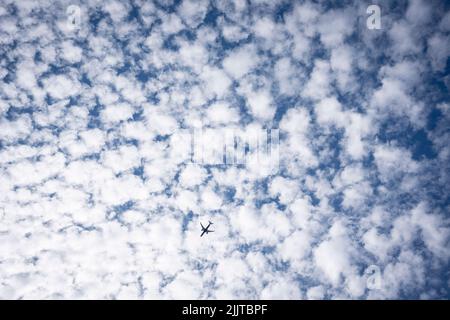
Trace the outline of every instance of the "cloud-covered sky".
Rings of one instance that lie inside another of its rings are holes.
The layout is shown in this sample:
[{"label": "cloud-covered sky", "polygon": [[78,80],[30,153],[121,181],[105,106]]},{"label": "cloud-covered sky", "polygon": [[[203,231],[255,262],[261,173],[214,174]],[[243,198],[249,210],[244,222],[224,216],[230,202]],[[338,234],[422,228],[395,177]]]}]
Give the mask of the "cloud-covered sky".
[{"label": "cloud-covered sky", "polygon": [[[443,1],[289,1],[285,0],[151,1],[22,1],[0,0],[0,299],[325,299],[448,298],[450,294],[450,160],[450,6]],[[182,156],[191,153],[192,141],[179,134],[202,129],[208,144],[224,129],[245,133],[267,130],[279,132],[277,167],[267,170],[263,157],[244,163],[204,163]],[[368,29],[366,9],[373,3],[381,7],[381,29]],[[214,232],[200,238],[200,222],[214,221]]]}]

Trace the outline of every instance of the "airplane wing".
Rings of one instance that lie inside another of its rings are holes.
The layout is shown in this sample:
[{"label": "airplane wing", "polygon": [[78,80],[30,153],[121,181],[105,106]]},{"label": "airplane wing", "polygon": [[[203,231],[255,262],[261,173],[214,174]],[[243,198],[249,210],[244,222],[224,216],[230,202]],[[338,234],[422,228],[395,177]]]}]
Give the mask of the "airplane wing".
[{"label": "airplane wing", "polygon": [[204,229],[206,228],[203,226],[201,222],[200,221],[200,224],[203,230]]}]

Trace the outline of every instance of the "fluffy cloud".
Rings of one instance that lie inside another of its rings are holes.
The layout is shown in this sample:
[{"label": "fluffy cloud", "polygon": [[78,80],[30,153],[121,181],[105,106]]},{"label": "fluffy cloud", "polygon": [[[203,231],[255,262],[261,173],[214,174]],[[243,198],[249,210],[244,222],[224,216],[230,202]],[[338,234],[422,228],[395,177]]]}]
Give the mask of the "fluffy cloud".
[{"label": "fluffy cloud", "polygon": [[[382,8],[382,30],[367,30],[364,4],[349,1],[337,7],[331,3],[307,1],[286,6],[284,2],[248,1],[86,1],[80,4],[81,20],[77,28],[67,28],[66,2],[30,2],[5,0],[0,7],[0,40],[2,51],[0,75],[0,299],[325,299],[448,298],[450,229],[448,216],[449,146],[448,68],[450,17],[447,4],[414,1]],[[200,225],[212,220],[214,232],[199,238]],[[200,162],[200,146],[211,159],[213,163]],[[236,134],[231,138],[222,134],[227,129]],[[240,161],[222,163],[231,156]],[[194,135],[202,129],[203,141]]]},{"label": "fluffy cloud", "polygon": [[258,56],[256,50],[254,46],[249,44],[238,48],[232,51],[223,61],[223,66],[226,72],[228,72],[232,77],[236,78],[240,78],[251,71],[258,63]]}]

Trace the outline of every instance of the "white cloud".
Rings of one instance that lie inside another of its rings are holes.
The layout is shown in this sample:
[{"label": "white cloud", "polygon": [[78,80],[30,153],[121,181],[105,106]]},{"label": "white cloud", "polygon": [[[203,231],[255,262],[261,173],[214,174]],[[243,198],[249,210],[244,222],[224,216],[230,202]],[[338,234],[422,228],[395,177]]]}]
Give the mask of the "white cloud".
[{"label": "white cloud", "polygon": [[320,300],[324,298],[325,296],[326,291],[324,287],[320,285],[319,286],[315,286],[308,289],[307,294],[308,299],[313,300]]},{"label": "white cloud", "polygon": [[172,34],[177,33],[183,29],[184,27],[182,22],[180,18],[175,14],[167,14],[169,15],[164,15],[162,18],[162,22],[161,27],[163,32],[165,33]]},{"label": "white cloud", "polygon": [[115,150],[108,150],[103,153],[103,164],[107,167],[112,169],[116,173],[129,170],[140,165],[140,156],[138,150],[135,146],[122,146]]},{"label": "white cloud", "polygon": [[108,105],[103,111],[102,109],[101,116],[102,120],[107,123],[116,123],[118,122],[127,120],[131,118],[133,114],[133,109],[129,104],[125,103],[117,103],[119,104]]},{"label": "white cloud", "polygon": [[0,136],[3,141],[9,142],[13,142],[20,138],[24,138],[31,133],[32,127],[31,121],[28,116],[24,115],[13,121],[7,121],[3,119],[0,122],[2,130],[0,132]]},{"label": "white cloud", "polygon": [[381,145],[376,148],[374,154],[375,162],[382,179],[385,180],[391,178],[395,174],[410,173],[414,173],[417,169],[417,163],[412,159],[409,151],[403,149],[390,146],[385,146]]},{"label": "white cloud", "polygon": [[289,236],[280,244],[279,249],[280,255],[284,260],[289,261],[298,261],[304,259],[308,255],[311,250],[311,244],[312,240],[311,235],[306,232],[308,231],[296,231]]},{"label": "white cloud", "polygon": [[294,200],[297,194],[298,190],[298,183],[295,181],[287,179],[277,176],[270,184],[269,188],[271,195],[275,197],[278,196],[281,203],[287,204]]},{"label": "white cloud", "polygon": [[282,94],[295,95],[299,93],[301,89],[301,84],[298,69],[297,71],[295,67],[292,63],[290,59],[285,57],[277,61],[274,67],[274,71],[280,87],[280,91]]},{"label": "white cloud", "polygon": [[174,134],[178,127],[177,121],[172,116],[162,113],[164,112],[159,111],[151,106],[147,107],[144,112],[148,128],[153,131],[157,134],[161,135]]},{"label": "white cloud", "polygon": [[269,18],[265,17],[261,19],[258,19],[253,27],[255,35],[264,39],[270,40],[273,36],[276,26],[274,22]]},{"label": "white cloud", "polygon": [[[344,11],[346,10],[330,10],[324,14],[320,17],[317,29],[320,34],[320,38],[324,45],[328,47],[332,47],[340,45],[343,43],[346,37],[353,33],[356,14],[350,10]],[[334,23],[330,23],[331,20]]]},{"label": "white cloud", "polygon": [[208,119],[214,124],[227,124],[231,123],[236,122],[239,120],[239,115],[237,110],[232,108],[225,103],[223,102],[219,102],[209,106],[206,112],[207,112]]},{"label": "white cloud", "polygon": [[219,210],[222,206],[222,200],[220,196],[210,187],[206,187],[202,192],[200,197],[202,202],[202,208],[206,210]]},{"label": "white cloud", "polygon": [[336,221],[329,230],[329,239],[322,242],[320,244],[314,251],[314,260],[318,268],[323,272],[330,284],[336,287],[341,283],[342,279],[346,277],[347,274],[352,272],[352,257],[354,250],[351,242],[348,236],[346,226],[340,221]]},{"label": "white cloud", "polygon": [[330,75],[330,67],[328,62],[321,60],[316,60],[314,64],[314,68],[310,76],[309,80],[306,84],[303,90],[303,94],[307,97],[314,99],[322,99],[326,97],[331,93],[330,82],[331,82]]},{"label": "white cloud", "polygon": [[317,119],[320,124],[327,125],[334,125],[338,127],[345,126],[346,119],[343,111],[342,106],[336,98],[332,97],[333,98],[327,98],[322,100],[317,104],[315,109],[317,115]]},{"label": "white cloud", "polygon": [[261,299],[281,300],[285,300],[300,299],[302,298],[301,292],[297,284],[293,281],[283,279],[280,281],[275,281],[269,284],[261,293]]},{"label": "white cloud", "polygon": [[62,45],[62,54],[61,54],[63,58],[64,59],[71,63],[75,63],[79,62],[82,58],[82,49],[69,41],[65,41]]},{"label": "white cloud", "polygon": [[205,89],[212,94],[214,94],[220,97],[224,96],[228,91],[231,84],[231,81],[228,76],[224,73],[222,69],[215,68],[207,66],[201,71],[200,76],[205,84]]},{"label": "white cloud", "polygon": [[79,94],[82,87],[79,82],[68,77],[63,75],[55,75],[43,80],[45,88],[52,98],[58,99],[62,99],[70,97]]},{"label": "white cloud", "polygon": [[255,48],[251,45],[246,45],[234,50],[224,59],[223,64],[225,71],[229,73],[232,77],[236,78],[240,78],[251,71],[258,63],[258,56]]},{"label": "white cloud", "polygon": [[178,10],[180,17],[185,21],[187,25],[193,28],[197,27],[198,25],[202,23],[207,11],[207,5],[205,2],[201,2],[190,0],[184,0],[179,7]]},{"label": "white cloud", "polygon": [[441,34],[436,34],[428,40],[428,46],[427,53],[431,59],[431,63],[434,70],[439,71],[443,70],[446,66],[447,60],[450,55],[450,36],[445,36]]},{"label": "white cloud", "polygon": [[[382,30],[368,30],[359,13],[366,11],[364,5],[347,3],[335,9],[309,1],[281,7],[279,2],[255,1],[175,2],[171,0],[129,4],[118,1],[83,5],[80,29],[68,31],[65,14],[53,16],[62,9],[50,3],[17,1],[0,9],[0,41],[3,53],[0,71],[0,250],[2,256],[0,299],[331,299],[441,298],[448,295],[449,228],[444,199],[448,198],[448,135],[449,108],[445,103],[446,68],[450,16],[440,4],[414,0],[382,16]],[[270,157],[259,156],[250,149],[246,165],[220,164],[197,165],[191,157],[192,129],[205,129],[207,145],[223,147],[223,138],[213,132],[229,129],[246,138],[254,132],[279,128],[279,160],[274,167]],[[378,289],[367,288],[365,269],[371,264],[380,268],[381,283]],[[99,10],[107,13],[94,27],[87,14]],[[200,237],[200,223],[213,222],[213,233]]]},{"label": "white cloud", "polygon": [[180,177],[180,184],[185,187],[189,188],[197,186],[203,183],[207,176],[207,172],[201,167],[197,165],[193,164],[190,164],[181,172]]}]

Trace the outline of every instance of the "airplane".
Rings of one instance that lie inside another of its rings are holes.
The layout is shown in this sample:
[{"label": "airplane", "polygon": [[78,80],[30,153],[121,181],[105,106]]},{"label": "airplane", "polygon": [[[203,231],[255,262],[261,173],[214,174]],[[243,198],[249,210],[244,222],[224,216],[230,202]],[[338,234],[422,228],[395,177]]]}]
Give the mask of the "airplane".
[{"label": "airplane", "polygon": [[211,232],[215,232],[213,230],[209,230],[209,228],[213,223],[210,221],[208,221],[209,223],[207,227],[206,228],[201,224],[203,223],[200,223],[202,230],[201,236],[199,237],[202,237],[205,233],[207,234]]}]

